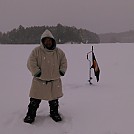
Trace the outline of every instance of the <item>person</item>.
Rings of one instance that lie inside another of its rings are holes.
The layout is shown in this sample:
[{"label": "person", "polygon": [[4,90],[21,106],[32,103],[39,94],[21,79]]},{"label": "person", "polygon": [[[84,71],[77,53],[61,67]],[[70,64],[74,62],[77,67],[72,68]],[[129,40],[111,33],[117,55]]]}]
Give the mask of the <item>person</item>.
[{"label": "person", "polygon": [[30,102],[28,106],[28,110],[25,119],[24,117],[24,122],[27,123],[32,123],[35,121],[36,113],[36,112],[39,107],[41,100],[47,100],[49,104],[50,108],[50,116],[53,120],[57,122],[62,120],[61,116],[58,111],[59,103],[59,98],[63,96],[62,87],[62,82],[60,77],[65,75],[65,73],[67,69],[67,60],[64,52],[60,48],[56,47],[56,42],[52,34],[49,30],[45,30],[45,31],[42,35],[40,41],[40,46],[35,47],[32,51],[29,57],[27,62],[27,66],[33,77],[30,91],[29,95],[30,99]]}]

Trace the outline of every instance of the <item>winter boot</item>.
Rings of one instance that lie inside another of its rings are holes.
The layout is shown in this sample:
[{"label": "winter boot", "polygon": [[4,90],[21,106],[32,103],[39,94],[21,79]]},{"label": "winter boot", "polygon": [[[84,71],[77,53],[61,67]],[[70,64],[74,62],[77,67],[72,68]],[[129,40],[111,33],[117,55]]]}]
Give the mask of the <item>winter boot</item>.
[{"label": "winter boot", "polygon": [[30,99],[30,104],[28,106],[28,111],[25,118],[24,119],[25,124],[26,123],[30,123],[30,124],[34,122],[36,116],[36,112],[38,108],[41,101],[42,100],[31,98]]},{"label": "winter boot", "polygon": [[50,112],[50,117],[56,122],[62,121],[62,119],[59,113],[58,112],[58,105],[59,107],[58,99],[50,101],[49,100]]}]

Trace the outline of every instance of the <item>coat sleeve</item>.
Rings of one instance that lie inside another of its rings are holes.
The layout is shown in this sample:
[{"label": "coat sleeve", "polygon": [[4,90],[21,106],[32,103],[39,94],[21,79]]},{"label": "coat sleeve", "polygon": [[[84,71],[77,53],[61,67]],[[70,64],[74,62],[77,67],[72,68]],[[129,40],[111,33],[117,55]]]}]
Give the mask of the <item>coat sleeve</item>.
[{"label": "coat sleeve", "polygon": [[61,50],[62,55],[61,53],[60,67],[60,72],[61,76],[64,76],[67,69],[67,59],[64,52],[62,51]]},{"label": "coat sleeve", "polygon": [[31,53],[29,57],[27,62],[27,66],[29,70],[32,74],[32,76],[35,76],[41,73],[41,71],[39,67],[38,66],[37,57],[37,53],[35,48]]}]

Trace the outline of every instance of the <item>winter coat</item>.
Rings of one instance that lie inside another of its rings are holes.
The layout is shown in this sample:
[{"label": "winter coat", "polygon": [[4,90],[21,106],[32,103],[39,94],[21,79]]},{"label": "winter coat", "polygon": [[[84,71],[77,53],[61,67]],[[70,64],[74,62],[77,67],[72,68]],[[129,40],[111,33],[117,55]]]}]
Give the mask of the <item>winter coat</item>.
[{"label": "winter coat", "polygon": [[[37,47],[33,49],[29,57],[27,62],[27,66],[33,77],[32,83],[29,96],[30,97],[38,99],[47,100],[52,100],[57,99],[63,96],[62,89],[61,75],[64,75],[66,71],[67,67],[67,60],[65,54],[60,48],[56,47],[56,43],[54,38],[50,31],[47,30],[42,34],[41,39],[40,46]],[[53,50],[50,50],[44,47],[42,43],[42,39],[46,37],[49,37],[53,39],[54,42],[53,42],[55,46]],[[37,78],[38,74],[42,74],[39,77],[38,76]]]}]

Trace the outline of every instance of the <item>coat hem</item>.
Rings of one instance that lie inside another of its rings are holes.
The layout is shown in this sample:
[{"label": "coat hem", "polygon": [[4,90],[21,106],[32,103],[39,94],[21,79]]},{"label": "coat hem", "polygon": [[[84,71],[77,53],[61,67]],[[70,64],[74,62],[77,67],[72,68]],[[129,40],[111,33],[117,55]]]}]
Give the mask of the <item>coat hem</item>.
[{"label": "coat hem", "polygon": [[62,96],[63,98],[63,95],[61,96],[49,99],[40,97],[36,97],[32,96],[29,95],[30,98],[33,98],[43,100],[49,101],[61,98]]}]

